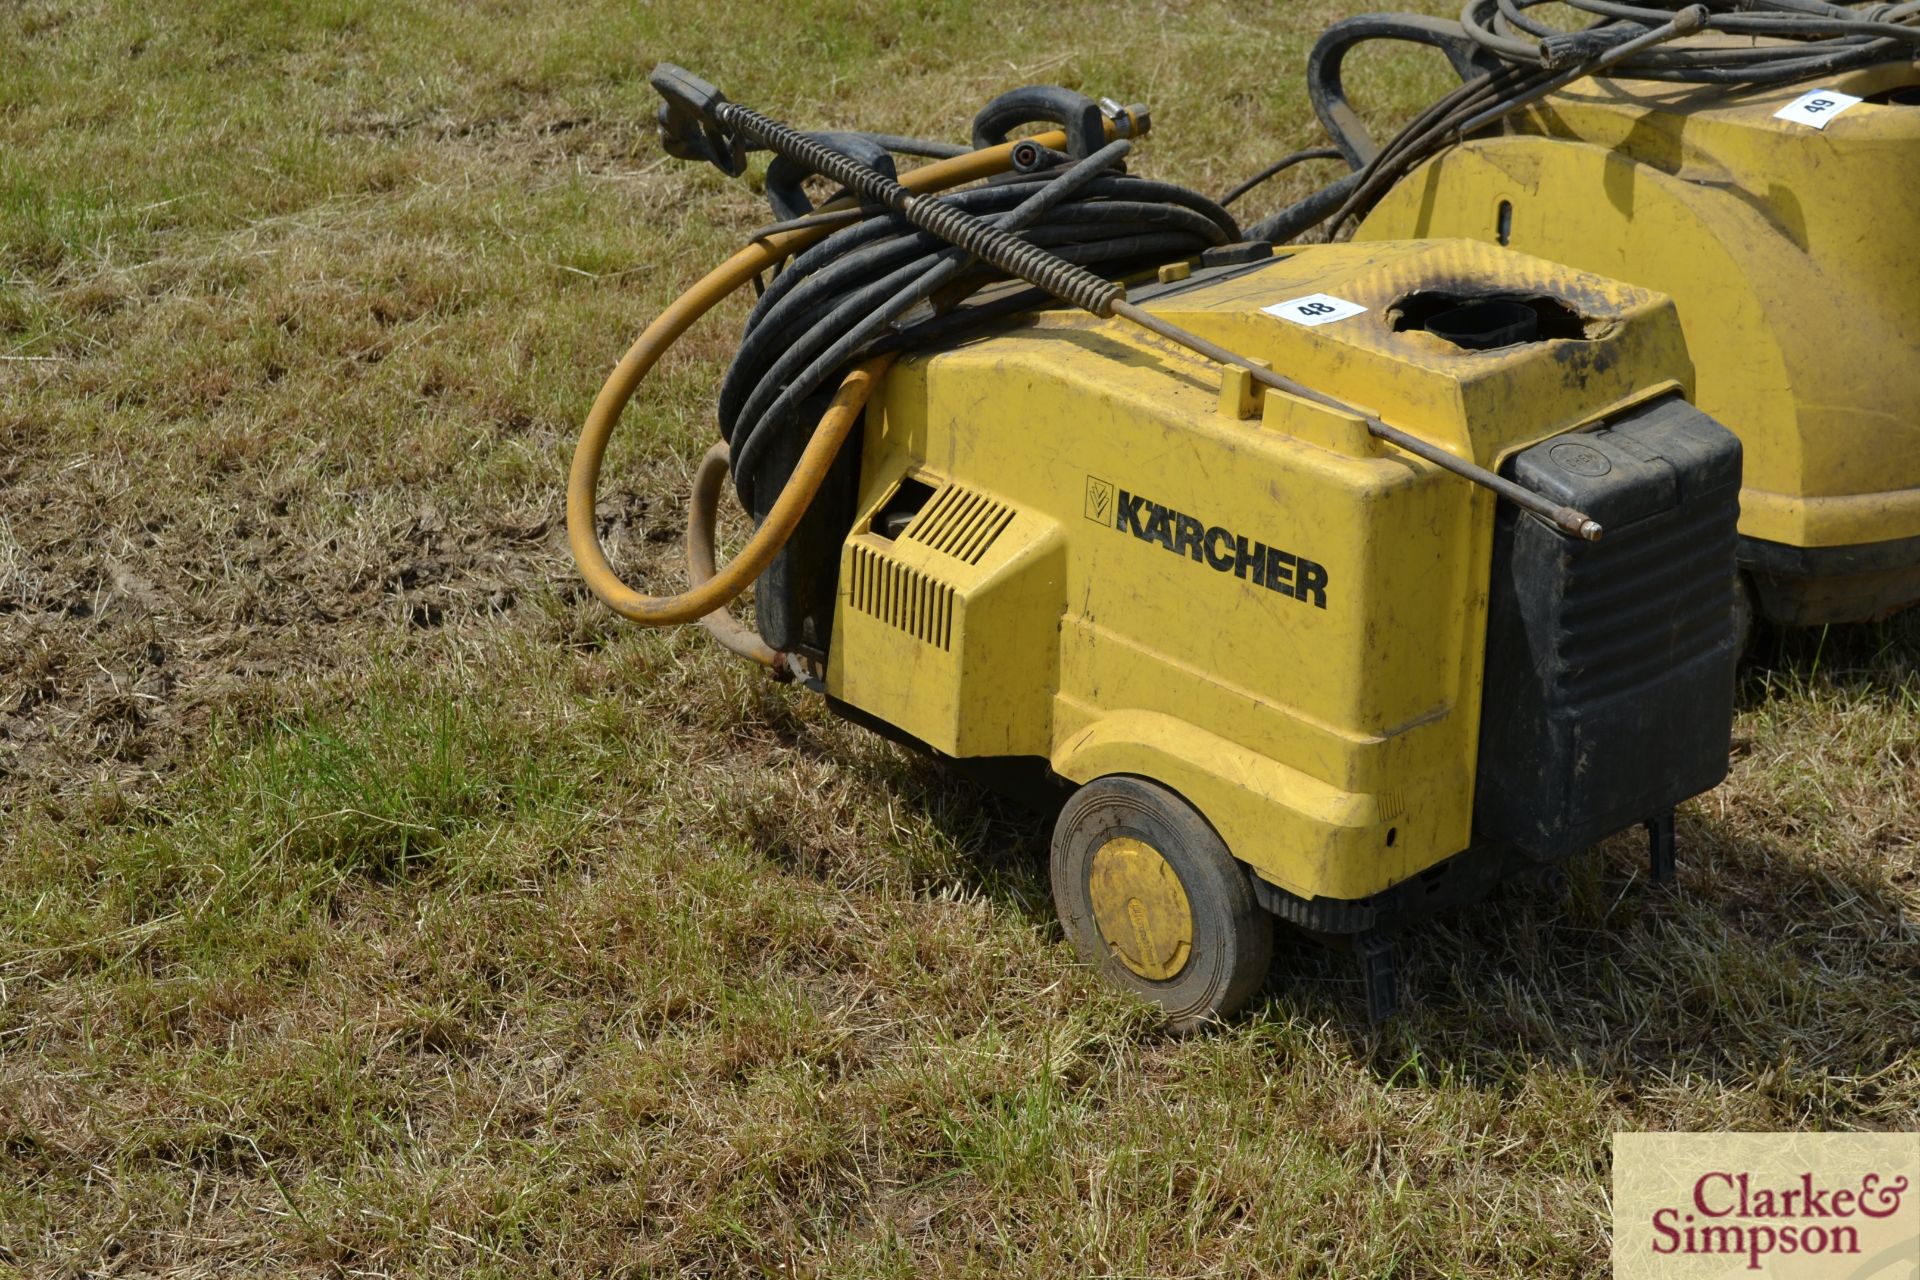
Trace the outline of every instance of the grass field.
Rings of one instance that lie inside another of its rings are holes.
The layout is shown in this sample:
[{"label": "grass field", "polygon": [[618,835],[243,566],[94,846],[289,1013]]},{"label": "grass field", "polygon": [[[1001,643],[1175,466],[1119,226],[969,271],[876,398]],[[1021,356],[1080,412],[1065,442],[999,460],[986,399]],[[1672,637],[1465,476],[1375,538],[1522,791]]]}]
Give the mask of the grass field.
[{"label": "grass field", "polygon": [[[1631,838],[1421,934],[1405,948],[1411,1013],[1374,1034],[1348,961],[1287,941],[1255,1012],[1217,1035],[1175,1041],[1072,964],[1045,890],[1045,827],[726,659],[698,634],[640,632],[584,599],[562,543],[561,490],[574,432],[602,376],[647,318],[766,216],[753,191],[658,154],[643,70],[668,56],[792,121],[961,137],[975,107],[1007,86],[1049,80],[1154,105],[1140,169],[1214,191],[1315,135],[1297,76],[1314,33],[1361,3],[978,6],[947,0],[823,4],[15,3],[0,12],[0,1193],[0,1267],[29,1275],[1599,1275],[1607,1270],[1609,1135],[1618,1129],[1920,1127],[1920,621],[1763,638],[1744,682],[1732,779],[1683,811],[1680,885],[1650,886]],[[652,583],[673,583],[687,484],[739,312],[684,343],[628,417],[603,493],[617,558]],[[1443,85],[1438,60],[1369,65],[1359,90],[1390,121]]]}]

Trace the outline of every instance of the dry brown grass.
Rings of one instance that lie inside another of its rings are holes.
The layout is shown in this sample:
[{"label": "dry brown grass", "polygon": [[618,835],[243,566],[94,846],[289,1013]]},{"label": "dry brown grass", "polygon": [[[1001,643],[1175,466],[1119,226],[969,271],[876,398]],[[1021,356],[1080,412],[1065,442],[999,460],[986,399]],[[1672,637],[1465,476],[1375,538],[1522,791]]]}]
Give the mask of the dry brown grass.
[{"label": "dry brown grass", "polygon": [[[1607,1136],[1619,1128],[1919,1125],[1920,621],[1765,639],[1746,683],[1733,778],[1683,814],[1679,889],[1648,886],[1630,839],[1420,935],[1407,950],[1413,1012],[1381,1036],[1367,1030],[1349,966],[1303,943],[1282,948],[1265,1003],[1222,1035],[1176,1043],[1075,969],[1050,920],[1039,824],[727,662],[696,636],[637,633],[582,600],[559,534],[559,491],[575,426],[609,362],[646,318],[762,215],[750,191],[658,159],[640,68],[668,55],[797,120],[956,135],[977,102],[1010,84],[1049,78],[1155,104],[1148,168],[1214,190],[1313,134],[1294,70],[1334,2],[1256,14],[1215,3],[987,10],[951,3],[712,8],[236,2],[214,7],[16,4],[0,33],[0,857],[0,1262],[30,1274],[998,1274],[1597,1275],[1605,1267]],[[689,462],[705,444],[729,325],[712,325],[676,355],[618,443],[605,505],[623,561],[670,580]],[[1438,68],[1399,63],[1364,81],[1387,116],[1427,97]]]}]

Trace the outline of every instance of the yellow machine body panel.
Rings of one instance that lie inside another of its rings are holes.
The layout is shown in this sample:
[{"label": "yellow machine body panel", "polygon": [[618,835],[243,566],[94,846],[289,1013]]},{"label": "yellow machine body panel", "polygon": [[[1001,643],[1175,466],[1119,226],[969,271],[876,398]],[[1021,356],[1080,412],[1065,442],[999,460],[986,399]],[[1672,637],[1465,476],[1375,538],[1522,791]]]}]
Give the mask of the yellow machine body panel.
[{"label": "yellow machine body panel", "polygon": [[[1893,65],[1840,74],[1830,80],[1731,96],[1647,82],[1588,80],[1514,116],[1505,135],[1459,144],[1414,171],[1380,202],[1356,233],[1357,241],[1389,241],[1420,236],[1471,237],[1660,290],[1675,299],[1696,367],[1698,406],[1739,434],[1745,450],[1741,535],[1796,548],[1834,548],[1920,537],[1920,163],[1920,107],[1872,100],[1916,80],[1913,66]],[[1774,117],[1782,107],[1818,87],[1868,100],[1843,108],[1818,129]]]},{"label": "yellow machine body panel", "polygon": [[[1301,898],[1364,899],[1464,849],[1470,843],[1495,501],[1488,492],[1371,438],[1358,418],[1273,391],[1118,323],[1055,310],[976,340],[901,360],[867,410],[856,522],[843,547],[826,689],[831,696],[953,757],[1038,757],[1074,783],[1122,773],[1176,788],[1262,878]],[[1692,383],[1679,321],[1665,297],[1469,241],[1315,246],[1217,276],[1134,295],[1149,310],[1490,468],[1517,450]],[[1441,285],[1548,297],[1578,321],[1577,337],[1471,352],[1405,325],[1406,299]],[[1267,308],[1320,293],[1366,309],[1333,323],[1299,325]],[[881,518],[915,493],[920,503],[902,528]]]}]

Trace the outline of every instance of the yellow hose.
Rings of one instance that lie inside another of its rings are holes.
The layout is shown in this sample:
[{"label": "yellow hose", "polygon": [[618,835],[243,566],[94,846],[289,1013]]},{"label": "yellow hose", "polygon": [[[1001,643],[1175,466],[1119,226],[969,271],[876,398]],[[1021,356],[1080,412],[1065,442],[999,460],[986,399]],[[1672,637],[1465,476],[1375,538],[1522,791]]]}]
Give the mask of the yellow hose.
[{"label": "yellow hose", "polygon": [[[778,554],[816,494],[828,468],[891,357],[865,362],[849,374],[771,511],[742,552],[715,576],[673,596],[648,596],[625,584],[611,567],[595,528],[596,490],[605,451],[620,414],[640,384],[667,349],[716,304],[770,266],[812,245],[836,228],[801,228],[775,234],[745,247],[679,297],[647,327],[612,372],[591,407],[575,451],[568,484],[567,515],[569,546],[585,580],[596,596],[617,613],[649,627],[695,622],[738,597]],[[916,192],[940,190],[989,177],[1011,168],[1011,142],[923,166],[904,175],[900,183]],[[1057,149],[1066,146],[1065,132],[1055,131],[1031,139],[1042,146]],[[835,202],[822,208],[823,213],[851,207],[851,202]],[[828,431],[829,420],[837,420],[837,433]]]},{"label": "yellow hose", "polygon": [[[687,548],[692,586],[681,595],[664,600],[638,599],[668,606],[680,600],[700,620],[726,618],[724,607],[766,569],[806,512],[861,413],[872,390],[894,358],[890,354],[867,359],[849,372],[820,420],[775,503],[741,553],[720,570],[712,573],[715,503],[696,478],[696,496],[691,506]],[[738,654],[772,666],[758,650],[731,642],[732,629],[724,623],[708,628]]]},{"label": "yellow hose", "polygon": [[[697,587],[716,576],[715,547],[719,503],[730,469],[730,446],[724,440],[711,446],[696,469],[689,499],[685,549],[689,585]],[[705,614],[699,622],[726,650],[779,674],[785,673],[781,654],[765,643],[756,630],[735,618],[726,607]]]}]

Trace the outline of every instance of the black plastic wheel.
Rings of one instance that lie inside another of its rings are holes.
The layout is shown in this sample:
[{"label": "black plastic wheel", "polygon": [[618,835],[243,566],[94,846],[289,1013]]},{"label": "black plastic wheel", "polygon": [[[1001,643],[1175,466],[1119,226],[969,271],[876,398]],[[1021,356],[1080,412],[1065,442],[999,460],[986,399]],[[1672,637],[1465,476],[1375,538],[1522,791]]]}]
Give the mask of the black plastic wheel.
[{"label": "black plastic wheel", "polygon": [[1257,904],[1247,872],[1205,820],[1175,792],[1143,779],[1114,775],[1081,786],[1061,812],[1052,840],[1051,877],[1057,912],[1079,956],[1112,983],[1162,1008],[1172,1029],[1186,1032],[1230,1016],[1260,988],[1271,960],[1273,919]]}]

